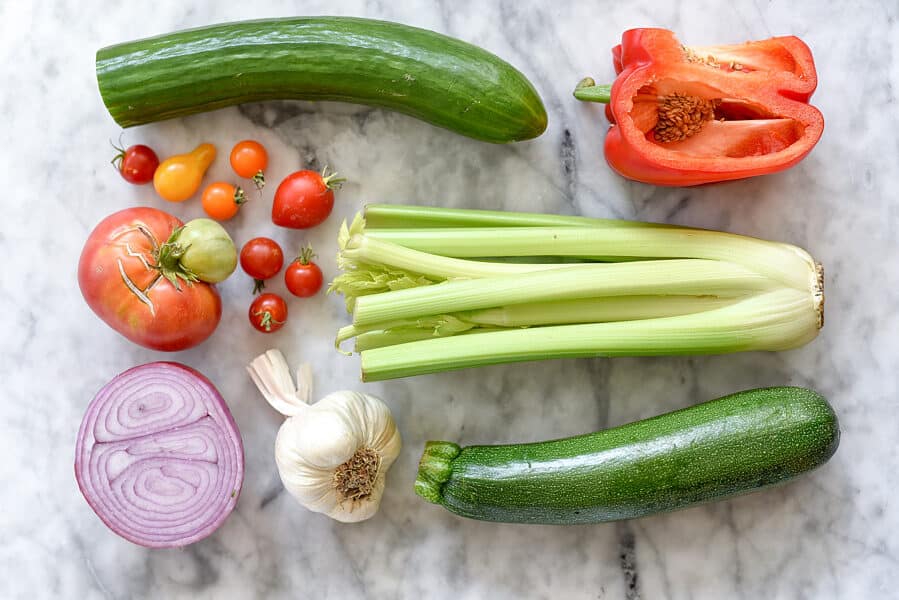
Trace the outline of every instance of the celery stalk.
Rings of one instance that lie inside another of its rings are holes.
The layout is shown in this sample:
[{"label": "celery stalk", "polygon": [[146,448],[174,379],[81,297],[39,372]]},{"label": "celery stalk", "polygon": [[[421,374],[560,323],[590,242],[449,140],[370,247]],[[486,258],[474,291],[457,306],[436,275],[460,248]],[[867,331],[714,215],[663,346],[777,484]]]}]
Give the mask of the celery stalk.
[{"label": "celery stalk", "polygon": [[419,318],[381,322],[366,326],[349,325],[340,328],[335,342],[338,348],[346,340],[356,337],[355,350],[359,351],[417,340],[480,332],[490,329],[601,322],[624,321],[682,315],[723,307],[737,302],[740,298],[720,298],[709,296],[622,296],[524,304]]},{"label": "celery stalk", "polygon": [[567,300],[605,296],[647,295],[699,295],[734,296],[773,288],[777,284],[770,279],[739,265],[727,262],[698,259],[670,260],[604,264],[579,264],[557,269],[478,279],[448,281],[441,284],[363,296],[356,299],[352,322],[356,326],[394,320],[480,309],[531,302]]},{"label": "celery stalk", "polygon": [[401,330],[373,330],[362,333],[355,337],[354,346],[354,351],[359,353],[366,351],[384,347],[431,339],[435,337],[432,332],[425,329],[403,329]]},{"label": "celery stalk", "polygon": [[417,341],[456,336],[462,337],[499,330],[495,328],[484,329],[480,328],[455,332],[451,330],[445,331],[437,331],[425,329],[405,328],[379,330],[375,329],[361,334],[355,338],[354,351],[361,353],[363,351]]},{"label": "celery stalk", "polygon": [[776,351],[799,347],[817,336],[821,306],[817,299],[810,294],[787,288],[781,288],[745,298],[728,306],[694,314],[632,321],[513,329],[403,343],[361,352],[363,381],[376,381],[471,367],[530,360],[572,357],[711,354],[759,350]]},{"label": "celery stalk", "polygon": [[375,331],[383,331],[394,332],[419,330],[427,333],[421,338],[452,335],[464,332],[478,326],[478,324],[459,315],[437,315],[414,319],[403,319],[379,322],[372,325],[350,325],[339,328],[335,344],[339,348],[342,342]]},{"label": "celery stalk", "polygon": [[365,235],[354,235],[348,241],[345,248],[341,252],[341,259],[360,263],[385,265],[397,269],[426,274],[430,277],[447,279],[456,278],[476,278],[523,273],[531,271],[557,269],[565,266],[576,265],[584,263],[568,263],[564,265],[549,262],[537,263],[488,262],[445,257],[412,249]]},{"label": "celery stalk", "polygon": [[366,230],[365,235],[426,253],[457,258],[471,258],[495,256],[604,256],[640,257],[648,259],[677,258],[698,258],[737,263],[796,289],[810,289],[815,283],[814,261],[806,252],[796,247],[727,233],[683,228],[599,227],[508,227],[504,228],[400,229],[384,229]]},{"label": "celery stalk", "polygon": [[364,207],[364,216],[368,227],[373,229],[382,228],[488,227],[531,227],[535,226],[550,227],[661,227],[672,228],[676,226],[643,222],[561,215],[473,209],[459,209],[405,205],[371,204]]},{"label": "celery stalk", "polygon": [[465,313],[459,316],[471,324],[499,327],[522,327],[547,325],[625,321],[683,315],[720,308],[737,302],[738,298],[720,298],[712,296],[627,296],[590,298],[564,301],[529,303],[484,309]]}]

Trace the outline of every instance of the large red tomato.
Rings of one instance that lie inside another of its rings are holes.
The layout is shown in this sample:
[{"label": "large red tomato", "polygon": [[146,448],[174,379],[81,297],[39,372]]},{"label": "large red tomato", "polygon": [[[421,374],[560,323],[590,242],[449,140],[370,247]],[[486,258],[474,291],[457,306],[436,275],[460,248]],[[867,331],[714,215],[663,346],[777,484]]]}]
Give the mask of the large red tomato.
[{"label": "large red tomato", "polygon": [[200,343],[210,336],[218,324],[221,316],[221,300],[215,288],[203,282],[186,283],[181,281],[177,289],[156,267],[156,251],[183,222],[173,216],[155,208],[139,207],[116,212],[99,223],[86,242],[80,258],[78,276],[80,289],[88,305],[108,325],[133,342],[152,349],[166,351],[184,350]]}]

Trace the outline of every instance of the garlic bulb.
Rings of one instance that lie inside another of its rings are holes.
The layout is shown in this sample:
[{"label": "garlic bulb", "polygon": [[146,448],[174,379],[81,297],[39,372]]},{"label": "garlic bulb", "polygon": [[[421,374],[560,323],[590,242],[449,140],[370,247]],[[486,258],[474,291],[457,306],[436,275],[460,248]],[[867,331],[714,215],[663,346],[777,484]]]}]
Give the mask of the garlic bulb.
[{"label": "garlic bulb", "polygon": [[379,398],[363,393],[344,391],[329,394],[314,404],[310,404],[312,374],[310,365],[301,365],[297,372],[297,383],[295,388],[286,360],[279,350],[270,350],[252,361],[248,367],[252,379],[270,405],[288,418],[278,432],[275,447],[276,462],[284,487],[305,507],[342,522],[358,522],[369,518],[377,512],[384,489],[386,473],[401,449],[401,438],[388,407]]}]

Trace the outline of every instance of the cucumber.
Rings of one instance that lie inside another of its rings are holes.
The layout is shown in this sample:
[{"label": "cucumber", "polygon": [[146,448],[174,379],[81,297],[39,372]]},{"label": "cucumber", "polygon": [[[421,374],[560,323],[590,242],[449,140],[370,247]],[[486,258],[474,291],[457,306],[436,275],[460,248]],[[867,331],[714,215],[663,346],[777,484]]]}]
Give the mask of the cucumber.
[{"label": "cucumber", "polygon": [[547,116],[539,95],[524,75],[500,58],[478,47],[435,32],[384,21],[339,17],[314,17],[259,20],[221,24],[105,47],[96,53],[96,73],[102,98],[113,119],[123,128],[248,102],[282,99],[343,101],[392,109],[473,138],[498,143],[529,139],[540,135],[546,128]]},{"label": "cucumber", "polygon": [[427,442],[415,484],[415,493],[461,516],[488,521],[523,523],[564,524],[592,523],[634,518],[754,491],[788,480],[828,461],[839,444],[839,423],[830,405],[817,393],[803,388],[779,387],[745,391],[653,418],[598,432],[560,440],[526,444],[460,447],[452,442]]}]

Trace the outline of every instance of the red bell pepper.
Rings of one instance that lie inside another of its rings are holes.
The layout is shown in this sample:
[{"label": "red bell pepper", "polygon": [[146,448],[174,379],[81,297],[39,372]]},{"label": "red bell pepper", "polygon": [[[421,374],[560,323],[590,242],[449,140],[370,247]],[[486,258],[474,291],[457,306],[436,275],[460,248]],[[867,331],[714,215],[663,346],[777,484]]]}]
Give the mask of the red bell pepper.
[{"label": "red bell pepper", "polygon": [[823,133],[824,121],[820,112],[808,102],[818,83],[811,50],[798,37],[788,36],[741,44],[691,48],[682,45],[671,31],[660,29],[634,29],[624,32],[621,43],[612,52],[617,77],[612,86],[598,86],[586,78],[574,92],[578,99],[604,102],[611,125],[605,140],[605,157],[612,168],[625,177],[653,185],[686,186],[750,177],[780,171],[796,164],[810,152]]}]

